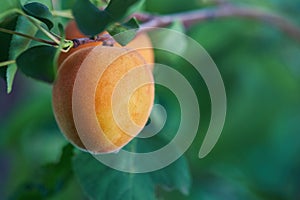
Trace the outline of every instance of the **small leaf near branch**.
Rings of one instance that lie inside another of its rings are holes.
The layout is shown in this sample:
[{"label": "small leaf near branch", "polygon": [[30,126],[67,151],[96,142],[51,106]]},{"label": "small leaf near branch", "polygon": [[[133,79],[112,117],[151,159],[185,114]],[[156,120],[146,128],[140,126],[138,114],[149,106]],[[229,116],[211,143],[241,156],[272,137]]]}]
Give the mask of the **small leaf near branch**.
[{"label": "small leaf near branch", "polygon": [[162,169],[150,173],[153,181],[156,184],[167,190],[172,190],[176,189],[180,191],[183,195],[188,195],[191,187],[192,178],[191,177],[187,161],[185,157],[182,157],[170,165]]},{"label": "small leaf near branch", "polygon": [[[18,35],[13,35],[10,41],[8,42],[10,43],[9,50],[6,51],[9,52],[8,59],[11,60],[16,60],[16,59],[20,54],[21,53],[27,49],[30,44],[30,39],[22,37]],[[22,33],[26,33],[26,34],[34,37],[38,29],[23,16],[18,16],[17,19],[16,24],[12,30]],[[13,83],[17,68],[16,64],[10,64],[5,72],[5,76],[7,84],[7,93],[10,93],[12,90]],[[2,0],[1,5],[0,12],[3,7],[2,6],[6,7],[5,6],[5,4],[8,4],[10,9],[15,8],[19,9],[18,10],[22,9],[21,2],[20,0],[6,0]],[[44,4],[49,7],[52,7],[52,1],[50,0],[39,0]],[[2,49],[2,45],[1,43],[1,47]]]},{"label": "small leaf near branch", "polygon": [[[18,35],[12,35],[11,42],[10,40],[9,55],[9,59],[11,60],[15,60],[20,53],[27,49],[29,45],[31,40],[30,39],[25,37],[21,37]],[[22,33],[26,33],[27,35],[34,36],[37,30],[24,16],[19,16],[18,18],[17,16],[16,26],[14,27],[14,31]],[[6,72],[7,92],[8,93],[10,93],[12,89],[15,75],[17,71],[17,67],[16,64],[9,64]]]},{"label": "small leaf near branch", "polygon": [[0,22],[1,22],[7,17],[9,17],[9,15],[13,14],[15,9],[19,9],[20,8],[20,4],[19,0],[1,0],[0,13]]},{"label": "small leaf near branch", "polygon": [[22,8],[25,13],[41,21],[46,24],[49,30],[51,30],[53,27],[54,26],[52,20],[53,22],[53,17],[47,6],[46,6],[43,4],[37,2],[33,2],[31,3],[25,4]]},{"label": "small leaf near branch", "polygon": [[53,62],[57,50],[55,47],[43,45],[39,45],[26,50],[17,57],[16,62],[19,69],[26,75],[35,79],[41,80],[46,82],[51,83],[54,81],[55,77],[55,72]]},{"label": "small leaf near branch", "polygon": [[[119,200],[128,199],[132,200],[135,199],[152,200],[156,199],[155,194],[155,189],[157,185],[168,190],[176,189],[186,195],[189,193],[191,182],[191,178],[189,168],[186,160],[183,156],[170,165],[157,171],[146,173],[129,173],[118,171],[103,164],[94,157],[87,153],[80,152],[73,157],[73,165],[74,175],[78,178],[79,182],[86,194],[92,199],[112,199]],[[159,147],[167,142],[161,138],[155,138],[155,140],[151,140],[144,141],[137,139],[135,139],[126,145],[125,149],[130,150],[144,151],[149,152],[147,150],[161,148]],[[114,161],[121,165],[126,165],[127,161],[134,158],[120,157]],[[134,161],[130,164],[132,168],[136,168]]]},{"label": "small leaf near branch", "polygon": [[108,31],[110,35],[112,35],[117,42],[123,46],[127,45],[136,35],[137,29],[138,31],[139,26],[138,22],[133,18],[128,21],[128,22],[121,24],[115,24],[109,27],[107,31]]},{"label": "small leaf near branch", "polygon": [[111,0],[105,10],[100,10],[93,4],[88,0],[77,0],[74,5],[72,11],[79,28],[81,32],[88,36],[94,36],[104,31],[106,28],[115,23],[118,23],[125,18],[129,9],[135,4],[141,0]]},{"label": "small leaf near branch", "polygon": [[121,172],[108,167],[104,165],[97,160],[91,155],[87,153],[82,153],[80,152],[74,157],[73,162],[73,168],[74,172],[78,179],[80,184],[85,192],[89,198],[96,200],[108,199],[121,200],[125,199],[131,200],[136,199],[151,200],[155,200],[155,188],[151,178],[148,174],[134,174]]},{"label": "small leaf near branch", "polygon": [[[5,62],[3,61],[11,60],[9,57],[10,42],[12,38],[12,36],[13,35],[1,32],[0,33],[0,47],[1,45],[0,52],[0,62]],[[16,27],[17,21],[17,17],[13,17],[13,18],[6,19],[6,20],[0,23],[1,27],[2,28],[10,30],[12,30]],[[0,70],[0,77],[6,80],[7,67],[1,67]]]},{"label": "small leaf near branch", "polygon": [[115,21],[118,21],[127,16],[123,16],[126,14],[130,7],[137,3],[141,1],[142,0],[110,0],[110,1],[106,9],[105,9]]},{"label": "small leaf near branch", "polygon": [[73,173],[71,169],[71,160],[73,156],[73,147],[70,143],[63,148],[62,154],[58,163],[51,163],[47,164],[36,170],[35,174],[29,179],[24,184],[20,185],[10,198],[11,200],[28,199],[46,199],[57,194],[58,194],[66,188],[69,181],[72,177]]},{"label": "small leaf near branch", "polygon": [[81,32],[88,36],[94,36],[105,30],[105,29],[112,21],[112,20],[109,15],[106,11],[101,11],[94,5],[88,0],[77,0],[74,5],[72,9],[72,12],[79,28]]}]

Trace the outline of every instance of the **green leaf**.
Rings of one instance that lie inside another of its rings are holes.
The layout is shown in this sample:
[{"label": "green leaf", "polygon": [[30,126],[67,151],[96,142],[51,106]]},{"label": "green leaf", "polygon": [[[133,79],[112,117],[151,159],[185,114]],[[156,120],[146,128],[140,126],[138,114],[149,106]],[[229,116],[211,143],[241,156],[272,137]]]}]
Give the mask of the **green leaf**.
[{"label": "green leaf", "polygon": [[105,166],[88,153],[78,153],[74,158],[73,162],[73,166],[74,172],[78,179],[86,194],[92,199],[99,200],[105,199],[124,200],[122,199],[131,200],[136,199],[151,200],[155,200],[154,191],[154,186],[153,182],[148,174],[137,174],[125,173],[117,171]]},{"label": "green leaf", "polygon": [[[152,172],[148,173],[152,180],[155,186],[160,186],[164,189],[168,190],[179,190],[183,195],[188,195],[191,187],[191,182],[192,182],[190,173],[188,163],[185,157],[181,156],[179,159],[167,166],[159,170]],[[173,125],[171,129],[167,129],[163,128],[160,133],[153,137],[145,139],[141,139],[135,138],[132,142],[125,146],[126,150],[135,144],[138,152],[148,152],[155,151],[163,147],[171,141],[174,138],[172,137],[167,138],[170,132],[174,132],[175,127]],[[173,108],[176,110],[172,104],[170,109],[164,106],[167,110],[168,116],[171,114],[169,110]],[[164,126],[169,126],[168,124],[169,118]],[[153,117],[151,120],[155,120]],[[169,121],[173,121],[173,117],[172,119]],[[173,101],[170,98],[169,100]],[[157,95],[157,90],[156,93]]]},{"label": "green leaf", "polygon": [[[121,172],[106,166],[88,153],[81,152],[74,156],[73,165],[74,172],[86,194],[92,199],[114,199],[118,200],[148,199],[150,200],[155,199],[155,190],[156,186],[160,186],[164,189],[170,190],[173,189],[177,189],[184,194],[188,194],[191,186],[191,177],[186,159],[182,157],[168,166],[160,170],[148,173],[129,173]],[[134,149],[139,152],[148,152],[159,149],[166,141],[159,137],[155,137],[150,139],[140,139],[136,138],[127,145],[126,145],[125,149],[130,150]],[[124,163],[128,164],[127,160],[132,158],[125,158],[116,160],[119,164]],[[133,166],[136,162],[132,162]]]},{"label": "green leaf", "polygon": [[60,3],[61,9],[64,10],[71,9],[75,3],[76,0],[62,0],[64,1],[59,1]]},{"label": "green leaf", "polygon": [[114,38],[117,42],[123,46],[127,45],[136,35],[137,29],[138,31],[139,26],[138,22],[133,18],[128,21],[128,22],[121,24],[115,24],[108,28],[107,30]]},{"label": "green leaf", "polygon": [[25,183],[20,186],[10,199],[14,200],[15,199],[43,199],[48,198],[62,191],[66,186],[68,182],[72,176],[71,164],[71,160],[73,155],[73,146],[69,144],[63,148],[63,152],[60,159],[58,163],[52,163],[44,166],[36,171],[34,175]]},{"label": "green leaf", "polygon": [[55,48],[51,46],[41,45],[39,46],[35,46],[25,51],[17,57],[16,61],[17,63],[18,68],[25,74],[35,79],[36,79],[51,83],[54,81],[55,77],[54,63],[54,59],[56,51],[56,48]]},{"label": "green leaf", "polygon": [[139,0],[110,0],[110,1],[106,9],[105,9],[114,20],[114,21],[118,21],[124,18],[128,11],[131,7],[132,6],[137,3],[141,1]]},{"label": "green leaf", "polygon": [[20,8],[20,2],[17,0],[3,0],[1,1],[0,12],[1,13],[0,16],[1,16],[0,19],[1,21],[2,17],[2,14],[8,11],[16,8]]},{"label": "green leaf", "polygon": [[183,156],[174,163],[170,165],[165,168],[151,173],[151,176],[154,182],[154,183],[159,185],[165,189],[170,190],[176,189],[178,190],[185,195],[188,195],[190,190],[191,184],[191,177],[190,173],[188,169],[188,165],[186,159]]},{"label": "green leaf", "polygon": [[81,32],[88,36],[94,36],[105,30],[105,29],[112,21],[111,17],[109,15],[106,11],[101,11],[94,5],[88,0],[77,0],[74,5],[72,9],[72,12],[79,28]]},{"label": "green leaf", "polygon": [[[30,39],[22,37],[17,35],[13,35],[10,44],[9,55],[9,59],[11,60],[15,60],[20,53],[24,51],[28,47],[30,43]],[[28,21],[24,16],[19,16],[17,20],[17,23],[15,27],[15,31],[25,33],[32,36],[36,34],[37,28],[29,22]],[[7,92],[9,93],[11,92],[15,74],[16,74],[17,69],[17,65],[15,64],[10,64],[7,69],[6,73],[7,83]]]},{"label": "green leaf", "polygon": [[[108,5],[106,9],[102,11],[100,10],[93,4],[88,0],[77,0],[74,5],[72,11],[79,28],[84,35],[93,36],[99,34],[112,24],[121,20],[126,17],[129,10],[134,4],[141,0],[111,0]],[[137,22],[130,21],[130,26]]]},{"label": "green leaf", "polygon": [[[17,17],[16,16],[16,9],[20,8],[20,4],[18,0],[3,0],[1,1],[0,12],[0,27],[12,30],[15,28],[16,24]],[[0,42],[1,46],[0,51],[0,62],[9,60],[9,54],[10,42],[12,38],[12,35],[7,34],[0,32]],[[0,77],[6,80],[7,67],[1,67],[0,70]],[[9,83],[6,84],[9,85]]]},{"label": "green leaf", "polygon": [[49,30],[51,30],[53,27],[53,17],[47,6],[46,6],[43,4],[37,2],[33,2],[31,3],[25,4],[22,8],[25,13],[41,21],[46,24]]},{"label": "green leaf", "polygon": [[125,15],[125,16],[129,16],[133,14],[133,13],[140,12],[144,12],[144,9],[146,0],[139,0],[138,2],[134,4],[130,7],[128,9]]},{"label": "green leaf", "polygon": [[[63,0],[65,1],[60,1],[61,9],[63,10],[67,10],[72,8],[76,1],[77,0]],[[107,5],[107,3],[105,1],[101,0],[91,0],[92,3],[99,8]]]},{"label": "green leaf", "polygon": [[45,5],[51,10],[53,9],[53,5],[52,0],[20,0],[21,4],[23,5],[34,2],[37,2]]},{"label": "green leaf", "polygon": [[9,65],[8,66],[6,72],[6,78],[7,88],[7,92],[8,94],[12,91],[13,83],[17,69],[16,64],[11,64]]},{"label": "green leaf", "polygon": [[0,23],[1,23],[7,18],[11,18],[17,15],[16,11],[20,8],[20,4],[18,0],[5,0],[1,2],[0,11]]},{"label": "green leaf", "polygon": [[[26,38],[18,36],[19,35],[13,35],[11,41],[9,52],[9,58],[10,60],[14,60],[19,56],[21,52],[25,51],[28,47],[30,43],[30,40]],[[15,27],[15,31],[18,32],[25,33],[28,35],[34,36],[36,33],[38,29],[24,17],[23,16],[19,16],[17,21],[17,25]],[[16,74],[17,68],[16,64],[10,64],[7,69],[6,74],[7,89],[7,93],[11,92],[15,74]],[[44,4],[48,6],[48,7],[52,7],[52,1],[50,0],[39,0],[39,2]],[[21,3],[23,3],[22,0]]]},{"label": "green leaf", "polygon": [[[5,62],[5,61],[9,60],[9,54],[10,42],[12,38],[12,35],[0,32],[0,47],[1,45],[0,52],[0,62]],[[12,17],[14,18],[8,18],[0,24],[1,28],[3,28],[11,30],[15,29],[15,28],[17,21],[17,17]],[[6,80],[6,73],[7,67],[0,67],[0,77]]]}]

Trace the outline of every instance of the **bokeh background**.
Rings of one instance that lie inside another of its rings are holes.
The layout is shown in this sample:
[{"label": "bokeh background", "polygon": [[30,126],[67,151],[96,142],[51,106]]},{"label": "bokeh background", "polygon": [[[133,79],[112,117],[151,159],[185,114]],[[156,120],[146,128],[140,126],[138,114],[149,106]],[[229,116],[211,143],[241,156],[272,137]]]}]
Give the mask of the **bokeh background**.
[{"label": "bokeh background", "polygon": [[[277,28],[266,23],[251,20],[235,18],[225,18],[206,21],[194,25],[184,32],[200,43],[212,57],[218,67],[223,78],[226,89],[228,101],[227,119],[220,139],[211,153],[203,159],[199,159],[197,155],[210,120],[210,102],[207,89],[201,77],[194,76],[193,71],[189,69],[184,61],[160,51],[156,51],[156,62],[170,65],[177,69],[182,69],[191,82],[200,100],[201,120],[199,133],[193,144],[185,154],[192,179],[189,196],[184,195],[177,190],[168,191],[158,188],[157,193],[159,199],[216,200],[229,199],[233,200],[262,199],[278,200],[293,199],[300,199],[300,60],[300,43],[290,38]],[[53,116],[51,104],[51,86],[26,77],[18,72],[12,94],[7,95],[4,81],[0,79],[0,195],[5,199],[19,191],[19,186],[31,179],[36,179],[36,170],[47,163],[55,162],[59,159],[63,147],[68,143],[59,130]],[[203,0],[146,0],[144,10],[148,12],[159,14],[166,14],[214,6],[217,1]],[[300,26],[300,2],[296,0],[267,0],[263,1],[253,0],[231,1],[237,5],[256,6],[281,14]],[[86,199],[77,180],[73,175],[66,184],[58,193],[47,199]],[[172,109],[172,97],[165,92],[161,99],[167,101],[173,116],[177,116],[176,109]],[[169,129],[176,126],[177,120],[173,119],[168,122]],[[158,87],[158,91],[164,90]]]}]

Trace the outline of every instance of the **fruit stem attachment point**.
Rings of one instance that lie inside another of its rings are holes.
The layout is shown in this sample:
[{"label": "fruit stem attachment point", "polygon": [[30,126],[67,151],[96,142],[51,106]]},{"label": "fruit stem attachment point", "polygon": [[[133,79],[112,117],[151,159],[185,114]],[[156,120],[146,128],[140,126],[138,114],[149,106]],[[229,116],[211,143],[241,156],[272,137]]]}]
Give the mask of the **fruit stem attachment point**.
[{"label": "fruit stem attachment point", "polygon": [[87,43],[96,42],[102,41],[103,42],[103,46],[114,46],[112,45],[116,42],[115,41],[111,35],[107,34],[102,34],[104,35],[99,35],[94,38],[80,38],[74,39],[72,40],[74,44],[73,47],[73,48],[77,48],[79,46]]},{"label": "fruit stem attachment point", "polygon": [[61,50],[63,52],[68,52],[73,46],[74,48],[74,44],[75,44],[72,40],[64,40]]}]

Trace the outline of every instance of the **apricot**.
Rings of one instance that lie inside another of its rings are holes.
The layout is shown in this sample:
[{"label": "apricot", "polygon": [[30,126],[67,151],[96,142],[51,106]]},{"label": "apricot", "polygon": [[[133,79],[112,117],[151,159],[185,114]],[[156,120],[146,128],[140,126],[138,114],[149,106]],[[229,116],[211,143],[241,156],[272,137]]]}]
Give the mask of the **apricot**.
[{"label": "apricot", "polygon": [[65,33],[66,39],[74,39],[78,38],[87,37],[82,33],[81,33],[77,25],[75,20],[70,20],[67,24],[65,28]]},{"label": "apricot", "polygon": [[[154,61],[154,54],[152,45],[151,41],[149,37],[146,33],[138,33],[134,39],[126,45],[127,48],[131,48],[139,52],[144,58],[151,68],[152,68]],[[87,37],[82,33],[81,33],[76,24],[75,20],[70,20],[72,21],[69,21],[65,29],[66,40],[67,39],[71,40],[74,39]],[[70,55],[79,49],[91,46],[95,46],[102,45],[102,41],[97,42],[88,43],[78,46],[80,47],[73,48],[68,52],[66,53],[62,52],[59,57],[58,60],[58,66]],[[114,46],[122,47],[121,46],[121,45],[115,42]],[[100,35],[104,34],[108,34],[106,31],[100,34]]]},{"label": "apricot", "polygon": [[154,62],[154,54],[152,45],[151,41],[149,37],[146,33],[138,33],[134,39],[125,46],[132,49],[133,49],[139,52],[143,57],[146,61],[151,67],[152,69],[152,65]]},{"label": "apricot", "polygon": [[63,61],[58,71],[58,75],[53,87],[53,95],[52,97],[54,114],[59,127],[69,141],[79,148],[92,153],[108,153],[117,151],[133,139],[144,127],[150,114],[154,99],[154,91],[153,76],[151,71],[147,65],[145,59],[136,51],[125,48],[117,47],[98,46],[79,49]]}]

